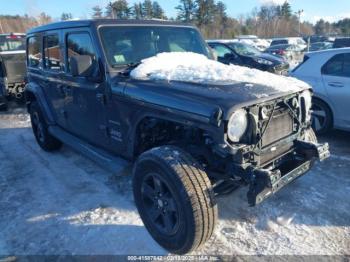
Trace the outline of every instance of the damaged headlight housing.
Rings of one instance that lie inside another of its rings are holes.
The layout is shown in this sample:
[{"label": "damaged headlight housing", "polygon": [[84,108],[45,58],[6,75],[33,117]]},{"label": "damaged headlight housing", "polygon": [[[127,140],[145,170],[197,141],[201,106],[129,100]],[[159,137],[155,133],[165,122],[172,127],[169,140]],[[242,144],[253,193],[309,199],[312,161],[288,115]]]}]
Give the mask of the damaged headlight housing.
[{"label": "damaged headlight housing", "polygon": [[247,112],[243,109],[239,109],[232,114],[228,123],[228,137],[230,141],[235,143],[239,142],[242,137],[245,133],[247,129],[248,125],[248,117]]},{"label": "damaged headlight housing", "polygon": [[311,115],[312,99],[312,95],[311,91],[307,90],[305,90],[301,95],[302,100],[303,98],[305,109],[305,121],[307,122],[311,121]]}]

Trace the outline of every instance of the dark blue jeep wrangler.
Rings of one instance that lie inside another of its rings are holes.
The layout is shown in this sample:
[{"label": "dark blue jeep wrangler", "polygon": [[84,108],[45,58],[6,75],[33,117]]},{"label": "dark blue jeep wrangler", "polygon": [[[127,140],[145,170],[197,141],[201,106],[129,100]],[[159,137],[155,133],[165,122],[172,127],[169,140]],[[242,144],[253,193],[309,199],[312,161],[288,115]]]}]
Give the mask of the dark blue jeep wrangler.
[{"label": "dark blue jeep wrangler", "polygon": [[265,95],[258,98],[252,93],[257,85],[237,82],[229,85],[221,85],[133,78],[130,73],[142,60],[164,52],[192,52],[211,58],[210,50],[197,29],[189,25],[158,21],[88,20],[55,23],[33,29],[27,33],[27,51],[28,83],[25,94],[35,137],[40,146],[47,151],[58,150],[65,143],[117,173],[122,174],[122,168],[133,162],[133,186],[134,198],[141,217],[146,227],[155,240],[166,249],[174,253],[183,254],[199,248],[211,237],[217,218],[216,196],[230,193],[241,185],[249,185],[248,203],[254,206],[310,170],[315,160],[329,157],[328,144],[319,144],[310,124],[311,93],[307,88],[298,92],[280,92],[264,86]]}]

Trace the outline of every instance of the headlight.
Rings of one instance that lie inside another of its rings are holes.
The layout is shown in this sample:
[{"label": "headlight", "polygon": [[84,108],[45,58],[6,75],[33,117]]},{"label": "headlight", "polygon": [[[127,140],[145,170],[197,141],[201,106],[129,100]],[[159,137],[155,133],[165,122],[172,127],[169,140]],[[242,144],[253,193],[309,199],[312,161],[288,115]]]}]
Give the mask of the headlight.
[{"label": "headlight", "polygon": [[312,95],[310,91],[309,90],[305,90],[301,95],[301,96],[304,100],[305,108],[305,112],[306,114],[305,119],[307,122],[311,121],[311,115],[312,99]]},{"label": "headlight", "polygon": [[245,110],[241,109],[232,114],[228,124],[228,137],[231,142],[235,142],[235,143],[239,142],[242,136],[243,136],[247,129],[248,125],[248,120],[247,113]]},{"label": "headlight", "polygon": [[265,59],[260,58],[256,58],[255,61],[260,64],[269,65],[273,65],[273,62],[270,61]]}]

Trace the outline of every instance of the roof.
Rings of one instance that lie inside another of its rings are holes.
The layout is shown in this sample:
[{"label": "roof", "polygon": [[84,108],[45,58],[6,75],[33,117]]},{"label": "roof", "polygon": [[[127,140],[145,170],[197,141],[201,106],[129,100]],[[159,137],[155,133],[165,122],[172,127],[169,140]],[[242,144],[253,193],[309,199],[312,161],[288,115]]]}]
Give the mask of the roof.
[{"label": "roof", "polygon": [[306,54],[310,55],[325,54],[329,54],[327,53],[334,54],[342,53],[346,52],[350,52],[350,47],[345,47],[347,48],[339,48],[323,50],[311,52],[306,53]]},{"label": "roof", "polygon": [[88,20],[74,20],[58,22],[52,23],[34,28],[28,31],[27,34],[31,34],[45,31],[70,28],[81,27],[87,27],[92,26],[96,27],[100,25],[110,24],[121,25],[153,25],[158,26],[156,25],[175,26],[191,26],[193,25],[176,22],[163,20],[155,20],[157,19],[149,20],[133,20],[101,19],[92,19]]}]

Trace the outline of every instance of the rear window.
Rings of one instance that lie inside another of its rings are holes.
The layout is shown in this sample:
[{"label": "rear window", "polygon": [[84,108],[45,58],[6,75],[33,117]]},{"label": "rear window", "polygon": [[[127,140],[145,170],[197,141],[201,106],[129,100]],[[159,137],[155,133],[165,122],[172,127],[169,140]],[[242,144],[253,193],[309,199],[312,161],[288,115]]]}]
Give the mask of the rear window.
[{"label": "rear window", "polygon": [[28,43],[27,41],[28,48],[27,52],[28,54],[28,58],[27,62],[29,67],[35,67],[33,68],[39,67],[42,57],[41,50],[40,37],[36,36],[34,36],[28,38]]},{"label": "rear window", "polygon": [[271,46],[284,44],[288,44],[288,40],[273,40],[271,44]]},{"label": "rear window", "polygon": [[6,36],[0,36],[0,52],[15,51],[21,51],[25,50],[25,37],[20,35],[10,35]]}]

